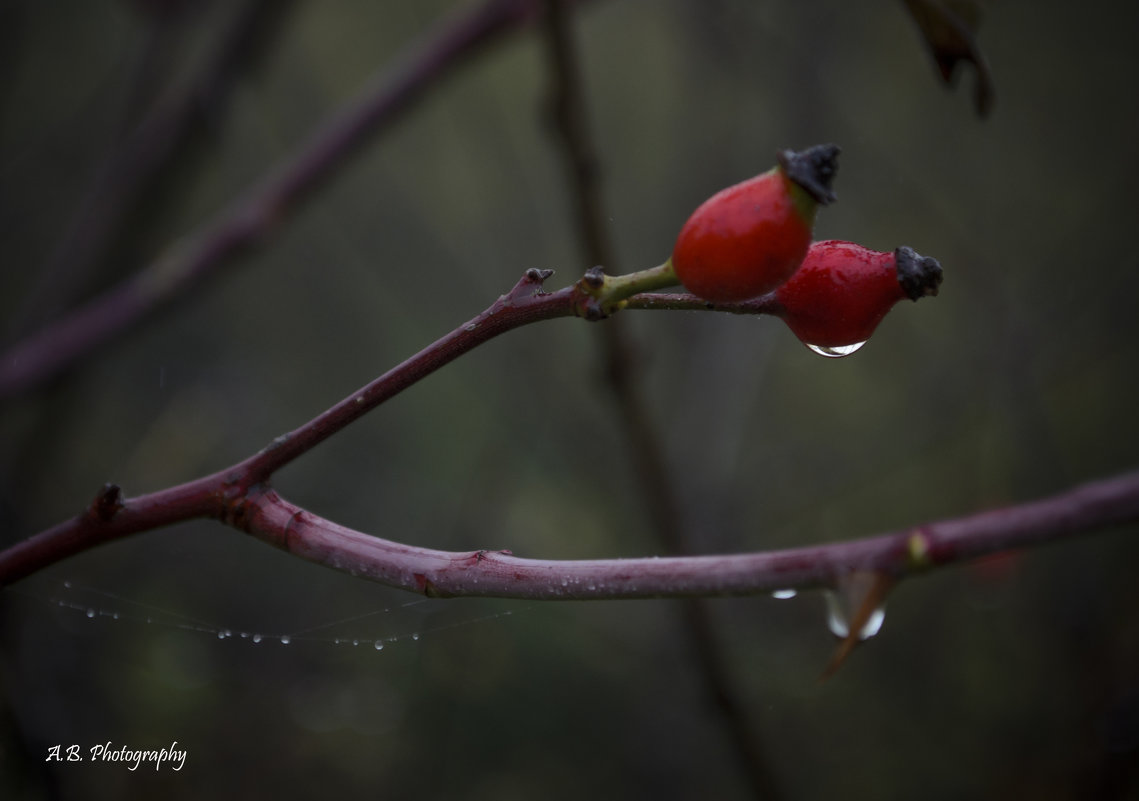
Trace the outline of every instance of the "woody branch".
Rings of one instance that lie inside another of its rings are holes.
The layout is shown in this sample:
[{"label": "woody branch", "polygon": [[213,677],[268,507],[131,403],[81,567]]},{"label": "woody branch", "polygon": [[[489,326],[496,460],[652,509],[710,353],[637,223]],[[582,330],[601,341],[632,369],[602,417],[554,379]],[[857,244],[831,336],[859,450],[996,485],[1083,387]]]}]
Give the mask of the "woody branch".
[{"label": "woody branch", "polygon": [[[877,571],[897,576],[1013,548],[1029,546],[1139,519],[1139,474],[1130,474],[1076,488],[1043,500],[861,540],[765,553],[616,560],[552,561],[525,559],[494,550],[453,553],[401,544],[345,528],[288,503],[269,487],[271,475],[388,399],[473,348],[504,332],[542,320],[575,315],[595,319],[629,301],[645,300],[636,281],[618,281],[619,293],[606,295],[606,278],[595,271],[573,285],[549,294],[540,290],[551,271],[529,270],[518,283],[483,312],[316,417],[240,463],[207,476],[150,494],[126,499],[113,484],[102,489],[85,512],[0,552],[0,586],[5,586],[72,555],[116,539],[190,519],[214,518],[308,560],[408,590],[438,596],[481,595],[541,599],[671,597],[759,593],[778,588],[824,586],[853,571]],[[755,313],[771,310],[758,300],[748,304]],[[628,304],[655,309],[651,302]],[[742,311],[727,305],[718,310]]]}]

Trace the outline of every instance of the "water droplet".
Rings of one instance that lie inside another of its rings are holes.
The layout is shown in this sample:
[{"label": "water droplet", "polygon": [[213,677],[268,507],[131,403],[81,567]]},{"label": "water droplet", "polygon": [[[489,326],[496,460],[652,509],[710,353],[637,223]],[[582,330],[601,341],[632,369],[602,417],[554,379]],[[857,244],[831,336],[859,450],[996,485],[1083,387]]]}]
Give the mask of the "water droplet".
[{"label": "water droplet", "polygon": [[281,635],[279,639],[281,643],[286,645],[291,643],[291,637],[288,635]]},{"label": "water droplet", "polygon": [[225,631],[218,631],[217,636],[218,640],[225,639],[227,635]]},{"label": "water droplet", "polygon": [[359,639],[353,639],[352,643],[354,647],[359,645]]},{"label": "water droplet", "polygon": [[86,611],[86,616],[89,618],[94,618],[96,614],[95,610],[89,607]]},{"label": "water droplet", "polygon": [[112,615],[112,619],[117,620],[119,620],[120,617],[118,612],[114,612]]},{"label": "water droplet", "polygon": [[70,581],[64,581],[63,584],[64,588],[69,589],[71,589],[72,585]]},{"label": "water droplet", "polygon": [[420,635],[417,631],[410,636],[413,640],[417,641],[420,639]]},{"label": "water droplet", "polygon": [[262,635],[260,634],[254,634],[252,637],[252,642],[256,643],[260,643],[262,639]]},{"label": "water droplet", "polygon": [[771,593],[772,598],[782,600],[794,598],[798,593],[797,589],[789,588],[787,589],[782,589],[776,590]]},{"label": "water droplet", "polygon": [[378,651],[384,649],[384,644],[382,640],[376,640],[374,643],[374,648]]},{"label": "water droplet", "polygon": [[[824,590],[824,596],[827,608],[827,627],[836,637],[845,638],[850,634],[849,615],[846,601],[837,592],[830,590]],[[884,606],[878,606],[870,615],[859,633],[859,640],[866,640],[876,635],[880,630],[884,622],[885,614]]]},{"label": "water droplet", "polygon": [[852,354],[860,349],[867,341],[847,345],[837,346],[823,346],[807,343],[807,347],[813,351],[825,357],[836,358],[847,356]]},{"label": "water droplet", "polygon": [[471,332],[477,329],[477,323],[472,322],[467,324],[463,327],[463,331]]}]

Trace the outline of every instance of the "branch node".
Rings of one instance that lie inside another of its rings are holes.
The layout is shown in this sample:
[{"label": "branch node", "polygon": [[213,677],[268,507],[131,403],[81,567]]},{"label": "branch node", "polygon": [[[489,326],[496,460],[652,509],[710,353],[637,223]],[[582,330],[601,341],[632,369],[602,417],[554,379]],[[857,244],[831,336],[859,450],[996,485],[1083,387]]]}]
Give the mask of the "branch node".
[{"label": "branch node", "polygon": [[121,486],[113,483],[106,483],[96,495],[87,509],[87,517],[93,521],[103,523],[109,522],[123,507]]},{"label": "branch node", "polygon": [[606,277],[602,266],[598,265],[592,267],[584,273],[582,280],[584,286],[591,289],[600,289],[604,286]]},{"label": "branch node", "polygon": [[906,548],[910,567],[915,570],[928,568],[933,566],[933,560],[931,554],[932,544],[926,532],[921,528],[916,528],[907,539]]},{"label": "branch node", "polygon": [[606,307],[605,296],[605,291],[610,281],[602,266],[598,265],[588,269],[579,280],[577,286],[577,297],[575,305],[577,315],[585,320],[594,322],[607,318],[611,311]]}]

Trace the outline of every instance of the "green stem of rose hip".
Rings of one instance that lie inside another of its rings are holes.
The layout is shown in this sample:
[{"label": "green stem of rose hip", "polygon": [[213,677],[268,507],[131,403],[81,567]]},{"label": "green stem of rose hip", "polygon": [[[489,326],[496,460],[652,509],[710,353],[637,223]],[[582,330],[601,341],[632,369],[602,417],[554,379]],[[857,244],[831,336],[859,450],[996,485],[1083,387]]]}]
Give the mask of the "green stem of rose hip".
[{"label": "green stem of rose hip", "polygon": [[583,295],[583,302],[579,304],[578,314],[588,319],[601,319],[624,307],[626,299],[636,294],[677,285],[679,282],[670,259],[664,263],[652,268],[624,275],[614,276],[606,275],[599,266],[588,271],[578,283],[578,287]]}]

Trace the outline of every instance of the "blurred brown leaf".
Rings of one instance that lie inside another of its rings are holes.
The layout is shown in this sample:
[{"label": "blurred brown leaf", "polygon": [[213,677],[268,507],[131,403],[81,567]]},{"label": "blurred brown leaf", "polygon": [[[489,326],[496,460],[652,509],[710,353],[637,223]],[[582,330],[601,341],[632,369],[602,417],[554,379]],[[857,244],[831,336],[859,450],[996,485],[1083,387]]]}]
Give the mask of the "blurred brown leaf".
[{"label": "blurred brown leaf", "polygon": [[972,63],[975,69],[974,102],[978,115],[985,118],[991,110],[996,95],[990,68],[975,39],[981,18],[981,2],[977,0],[902,0],[921,31],[946,85],[953,87],[958,64],[963,61]]}]

